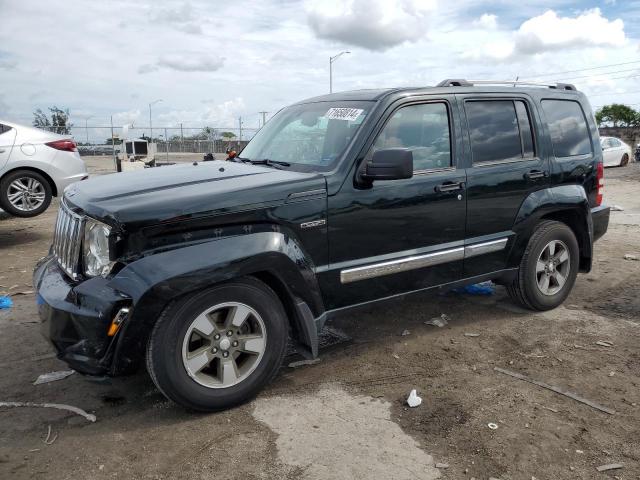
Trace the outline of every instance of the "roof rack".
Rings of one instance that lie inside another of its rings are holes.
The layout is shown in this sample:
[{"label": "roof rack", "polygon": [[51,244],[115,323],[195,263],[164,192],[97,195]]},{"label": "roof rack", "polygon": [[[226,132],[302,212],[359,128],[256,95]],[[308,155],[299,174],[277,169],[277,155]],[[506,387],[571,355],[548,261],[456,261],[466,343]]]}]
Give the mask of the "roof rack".
[{"label": "roof rack", "polygon": [[563,90],[577,91],[576,87],[572,84],[564,83],[545,83],[521,81],[497,80],[477,80],[455,79],[446,79],[439,83],[436,87],[471,87],[477,85],[510,85],[514,87],[519,86],[532,86],[549,88]]}]

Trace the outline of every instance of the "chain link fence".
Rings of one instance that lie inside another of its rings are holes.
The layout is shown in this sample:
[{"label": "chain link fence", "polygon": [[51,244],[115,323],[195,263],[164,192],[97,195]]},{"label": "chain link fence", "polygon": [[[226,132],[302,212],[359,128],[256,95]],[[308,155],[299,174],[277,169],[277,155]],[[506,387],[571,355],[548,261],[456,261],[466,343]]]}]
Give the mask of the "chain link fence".
[{"label": "chain link fence", "polygon": [[[129,128],[89,125],[75,125],[70,128],[70,134],[78,145],[78,149],[81,155],[111,155],[118,154],[120,150],[120,145],[123,140],[143,139],[155,144],[157,155],[173,153],[223,153],[228,149],[232,148],[236,150],[243,148],[258,130],[257,128],[219,127],[200,126],[178,127],[135,126]],[[45,129],[56,133],[62,133],[59,127],[50,127]]]}]

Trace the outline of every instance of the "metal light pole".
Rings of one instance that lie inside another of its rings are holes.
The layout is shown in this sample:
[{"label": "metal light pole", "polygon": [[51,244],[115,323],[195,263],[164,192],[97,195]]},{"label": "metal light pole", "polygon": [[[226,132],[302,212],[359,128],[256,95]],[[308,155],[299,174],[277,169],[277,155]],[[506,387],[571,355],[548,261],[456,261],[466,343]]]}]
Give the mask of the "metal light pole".
[{"label": "metal light pole", "polygon": [[92,118],[92,116],[89,116],[85,117],[85,122],[86,140],[86,144],[88,147],[89,143],[88,124],[88,119],[91,118]]},{"label": "metal light pole", "polygon": [[162,101],[162,99],[158,99],[149,103],[149,110],[150,130],[150,137],[151,143],[153,143],[152,122],[152,105],[153,105]]},{"label": "metal light pole", "polygon": [[330,83],[330,93],[332,93],[332,64],[341,56],[345,54],[349,54],[352,52],[348,51],[343,51],[338,54],[329,58],[329,63]]}]

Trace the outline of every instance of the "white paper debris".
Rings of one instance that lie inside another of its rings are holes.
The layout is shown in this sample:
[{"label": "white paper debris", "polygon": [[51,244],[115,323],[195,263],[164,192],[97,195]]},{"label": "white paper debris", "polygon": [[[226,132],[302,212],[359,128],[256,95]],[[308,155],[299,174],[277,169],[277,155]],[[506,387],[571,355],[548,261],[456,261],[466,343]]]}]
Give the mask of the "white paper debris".
[{"label": "white paper debris", "polygon": [[56,371],[43,374],[38,377],[32,385],[36,385],[48,383],[56,381],[61,380],[68,377],[74,373],[74,370],[69,370],[65,371]]},{"label": "white paper debris", "polygon": [[427,325],[431,325],[436,326],[441,328],[447,325],[449,319],[447,315],[442,313],[440,317],[435,317],[429,320],[424,322]]},{"label": "white paper debris", "polygon": [[612,211],[624,211],[624,208],[618,205],[614,205],[610,207],[611,212]]},{"label": "white paper debris", "polygon": [[414,408],[414,407],[418,407],[422,402],[422,398],[417,395],[417,393],[416,389],[412,389],[410,393],[408,399],[407,397],[407,402],[408,406]]}]

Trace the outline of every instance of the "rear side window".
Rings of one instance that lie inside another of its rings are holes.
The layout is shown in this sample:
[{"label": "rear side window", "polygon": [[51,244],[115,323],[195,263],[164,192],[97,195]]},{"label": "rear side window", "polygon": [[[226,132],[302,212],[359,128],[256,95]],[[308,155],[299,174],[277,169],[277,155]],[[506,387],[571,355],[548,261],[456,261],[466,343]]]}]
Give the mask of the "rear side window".
[{"label": "rear side window", "polygon": [[530,116],[526,105],[523,101],[501,100],[491,100],[489,101],[470,101],[465,103],[465,110],[470,135],[473,163],[516,160],[535,157],[535,151]]},{"label": "rear side window", "polygon": [[553,146],[555,157],[567,157],[592,153],[591,143],[585,116],[579,103],[571,100],[543,100],[541,104],[547,118],[551,139]]},{"label": "rear side window", "polygon": [[6,125],[0,124],[0,135],[9,131],[12,130],[12,127]]}]

